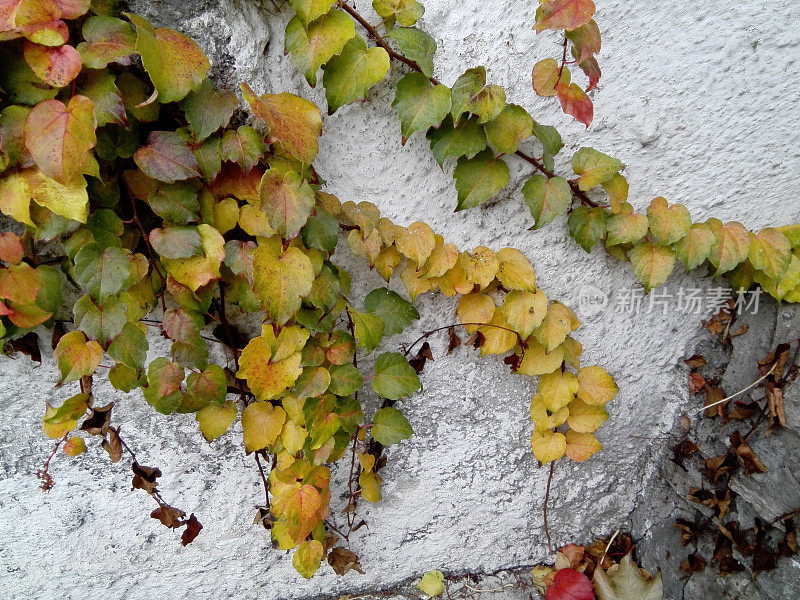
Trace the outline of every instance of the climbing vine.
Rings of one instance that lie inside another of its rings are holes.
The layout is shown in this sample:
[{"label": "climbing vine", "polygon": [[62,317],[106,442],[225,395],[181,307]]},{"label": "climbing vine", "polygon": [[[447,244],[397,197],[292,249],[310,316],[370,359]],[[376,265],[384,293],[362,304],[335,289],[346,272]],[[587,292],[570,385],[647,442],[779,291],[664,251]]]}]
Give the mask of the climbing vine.
[{"label": "climbing vine", "polygon": [[[473,208],[496,196],[511,180],[505,157],[516,156],[536,169],[522,187],[522,195],[534,221],[532,229],[540,229],[567,212],[570,236],[588,253],[601,241],[609,255],[629,263],[646,293],[665,282],[680,259],[687,271],[705,266],[712,277],[725,275],[735,290],[745,290],[756,284],[779,301],[800,302],[800,223],[751,231],[737,221],[724,223],[715,217],[695,224],[685,206],[656,197],[644,213],[637,213],[628,199],[629,185],[622,172],[626,166],[618,159],[589,147],[579,148],[570,159],[575,178],[568,179],[554,173],[554,158],[564,146],[560,134],[552,127],[538,123],[523,107],[507,102],[504,88],[487,82],[484,66],[469,68],[449,87],[432,76],[436,40],[415,25],[425,10],[418,0],[373,0],[373,9],[382,19],[383,34],[345,0],[289,0],[296,16],[287,24],[286,49],[311,85],[315,85],[317,69],[321,66],[329,113],[365,95],[367,90],[386,76],[391,58],[411,69],[397,83],[393,106],[397,109],[403,142],[417,132],[425,133],[438,164],[455,158],[456,211]],[[596,9],[592,0],[540,0],[533,26],[537,33],[560,31],[563,35],[562,57],[539,60],[532,69],[532,86],[537,95],[557,97],[563,110],[589,127],[594,108],[588,93],[597,86],[601,73],[595,56],[601,48],[600,31],[593,18]],[[585,90],[571,80],[570,65],[576,64],[589,79]],[[363,28],[375,45],[370,49],[343,12]],[[522,150],[520,145],[538,140],[540,158]],[[567,62],[568,48],[573,59]]]},{"label": "climbing vine", "polygon": [[[126,416],[95,385],[103,377],[119,392],[134,393],[162,415],[194,414],[202,437],[212,443],[241,421],[244,451],[253,457],[266,492],[258,517],[280,549],[295,549],[293,564],[301,575],[310,578],[325,558],[337,574],[360,568],[357,555],[340,544],[359,528],[358,501],[379,502],[384,447],[405,441],[414,431],[399,407],[422,387],[418,374],[432,355],[426,339],[438,331],[448,332],[450,350],[461,344],[461,327],[482,355],[501,354],[514,372],[541,379],[531,405],[534,456],[543,464],[561,457],[584,461],[601,448],[593,432],[609,417],[603,406],[617,394],[617,385],[601,366],[580,366],[581,345],[570,336],[580,325],[572,310],[539,290],[531,262],[516,248],[460,250],[421,222],[399,227],[368,202],[342,202],[326,190],[313,167],[323,122],[317,106],[288,92],[260,95],[242,82],[246,113],[233,91],[218,89],[207,77],[211,64],[194,41],[168,28],[156,28],[140,16],[116,13],[111,2],[83,0],[12,0],[0,6],[0,210],[7,217],[0,240],[0,339],[7,350],[38,354],[37,326],[52,326],[59,387],[71,395],[58,405],[42,406],[44,433],[57,443],[38,474],[45,490],[55,485],[51,470],[58,451],[70,457],[86,451],[85,439],[96,439],[114,463],[129,457],[133,487],[149,494],[158,506],[150,515],[171,529],[183,528],[182,543],[188,544],[203,530],[199,519],[168,503],[158,488],[159,468],[143,465],[120,431]],[[315,27],[345,28],[341,47],[315,44],[313,54],[294,53],[312,84],[322,63],[330,110],[359,97],[386,74],[389,60],[383,48],[368,49],[346,13],[315,2],[294,4],[298,10],[286,36],[301,45]],[[458,297],[457,321],[427,332],[400,352],[380,352],[367,373],[358,359],[377,350],[385,337],[400,334],[420,316],[412,303],[425,292]],[[387,281],[398,278],[412,302],[385,286],[360,298],[351,295],[351,274],[332,260],[342,245]],[[344,525],[331,511],[330,466],[350,464]],[[386,21],[412,25],[419,6],[386,4]],[[358,394],[368,385],[382,401],[368,419]],[[157,357],[148,329],[169,341],[169,355]],[[403,87],[429,83],[415,72]],[[454,128],[472,107],[453,115]]]}]

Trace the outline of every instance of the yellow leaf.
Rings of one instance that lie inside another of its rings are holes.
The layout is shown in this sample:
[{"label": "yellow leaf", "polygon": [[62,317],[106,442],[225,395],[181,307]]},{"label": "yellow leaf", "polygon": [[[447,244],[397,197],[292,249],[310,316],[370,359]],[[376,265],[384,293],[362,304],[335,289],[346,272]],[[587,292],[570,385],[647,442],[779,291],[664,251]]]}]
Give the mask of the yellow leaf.
[{"label": "yellow leaf", "polygon": [[293,557],[292,564],[299,574],[306,579],[311,578],[319,568],[324,552],[322,543],[316,540],[306,541],[301,542]]},{"label": "yellow leaf", "polygon": [[608,418],[608,413],[602,408],[598,406],[588,404],[577,398],[569,404],[569,415],[567,422],[570,428],[575,431],[581,433],[591,433],[597,430]]},{"label": "yellow leaf", "polygon": [[545,347],[532,337],[525,340],[528,346],[525,350],[517,372],[521,374],[532,376],[541,375],[552,372],[560,368],[564,358],[564,353],[563,346],[559,346],[549,353],[547,353]]},{"label": "yellow leaf", "polygon": [[618,388],[611,376],[601,367],[595,366],[581,368],[578,373],[578,379],[579,385],[577,395],[579,398],[588,404],[602,407],[608,402],[612,400],[618,392]]},{"label": "yellow leaf", "polygon": [[216,439],[226,432],[235,419],[238,413],[235,402],[228,401],[223,404],[210,403],[195,414],[198,422],[201,432],[206,440],[211,441]]},{"label": "yellow leaf", "polygon": [[499,266],[498,256],[491,250],[483,246],[479,246],[471,253],[462,253],[460,261],[467,281],[480,286],[481,289],[487,287],[495,277],[498,272]]},{"label": "yellow leaf", "polygon": [[506,295],[500,309],[509,325],[524,339],[529,337],[533,332],[543,321],[547,312],[548,300],[545,294],[540,289],[534,293],[527,291],[513,290]]},{"label": "yellow leaf", "polygon": [[539,462],[543,464],[560,459],[564,454],[566,450],[567,444],[564,434],[548,430],[544,432],[534,431],[531,440],[531,444],[534,455]]},{"label": "yellow leaf", "polygon": [[442,276],[455,266],[459,258],[459,252],[456,246],[451,243],[444,243],[443,237],[437,234],[435,237],[435,247],[425,266],[424,270],[423,277],[428,278],[437,278]]},{"label": "yellow leaf", "polygon": [[263,449],[273,445],[281,433],[286,417],[285,411],[280,407],[274,406],[269,402],[254,402],[247,406],[242,414],[242,421],[245,449],[247,453]]},{"label": "yellow leaf", "polygon": [[93,374],[103,357],[103,348],[94,340],[88,341],[82,331],[76,330],[62,336],[55,350],[55,357],[62,376],[61,383],[65,383],[79,380],[82,376]]},{"label": "yellow leaf", "polygon": [[358,456],[362,470],[367,471],[372,471],[374,467],[376,459],[375,455],[362,452],[360,449]]},{"label": "yellow leaf", "polygon": [[381,495],[380,484],[382,480],[379,475],[371,471],[363,471],[359,476],[359,485],[361,488],[361,494],[364,499],[370,502],[375,503],[381,500],[382,496]]},{"label": "yellow leaf", "polygon": [[218,230],[220,234],[224,234],[234,228],[239,220],[240,216],[240,211],[238,203],[235,198],[229,197],[213,205],[213,215],[214,227]]},{"label": "yellow leaf", "polygon": [[87,184],[83,176],[77,176],[68,185],[64,185],[46,175],[37,169],[31,168],[22,172],[26,182],[29,196],[39,205],[65,218],[85,223],[88,215],[88,194],[86,188]]},{"label": "yellow leaf", "polygon": [[578,390],[579,385],[576,377],[572,373],[566,372],[555,371],[541,376],[539,382],[539,391],[546,408],[551,412],[555,412],[566,406],[573,401]]},{"label": "yellow leaf", "polygon": [[305,443],[307,436],[307,430],[292,419],[285,421],[281,435],[281,441],[286,451],[293,455],[300,451]]},{"label": "yellow leaf", "polygon": [[518,341],[518,335],[511,330],[511,327],[504,318],[502,312],[496,308],[488,326],[478,327],[479,331],[484,335],[484,343],[481,347],[481,355],[485,356],[488,354],[503,354],[514,348]]},{"label": "yellow leaf", "polygon": [[402,262],[403,257],[394,245],[392,245],[382,250],[378,255],[374,262],[375,267],[384,280],[388,282],[397,266]]},{"label": "yellow leaf", "polygon": [[402,254],[419,265],[424,265],[432,253],[436,245],[435,236],[434,232],[427,224],[420,222],[414,222],[407,229],[399,226],[394,227],[395,245]]},{"label": "yellow leaf", "polygon": [[497,254],[499,265],[496,277],[505,288],[509,290],[521,290],[531,292],[536,292],[535,284],[536,280],[534,269],[527,257],[517,249],[509,248],[503,248]]},{"label": "yellow leaf", "polygon": [[282,325],[289,321],[300,308],[302,298],[310,293],[314,279],[313,267],[309,258],[298,248],[290,247],[282,251],[280,245],[273,243],[259,245],[254,254],[254,288],[268,317],[276,324]]},{"label": "yellow leaf", "polygon": [[239,362],[240,367],[235,377],[246,380],[251,391],[258,400],[267,400],[280,397],[284,391],[293,386],[295,382],[302,372],[301,361],[301,354],[297,352],[277,362],[270,362],[271,350],[268,340],[263,337],[256,337],[251,340],[242,352]]},{"label": "yellow leaf", "polygon": [[564,349],[564,360],[574,368],[579,369],[580,365],[579,358],[582,353],[582,345],[576,340],[568,336],[562,344],[562,348]]},{"label": "yellow leaf", "polygon": [[377,229],[374,229],[364,238],[359,230],[351,230],[348,235],[348,245],[352,253],[356,256],[364,258],[368,261],[370,265],[374,265],[382,249],[382,239],[380,233]]},{"label": "yellow leaf", "polygon": [[434,290],[436,285],[436,280],[430,279],[424,279],[420,277],[417,271],[417,266],[415,262],[409,260],[406,267],[401,274],[401,279],[405,286],[407,292],[411,298],[413,303],[418,295]]},{"label": "yellow leaf", "polygon": [[592,433],[582,433],[572,430],[568,430],[565,435],[566,445],[565,452],[570,459],[577,461],[585,461],[603,447]]},{"label": "yellow leaf", "polygon": [[438,284],[442,293],[447,296],[450,297],[460,294],[468,294],[473,290],[474,284],[467,280],[460,258],[452,269],[448,270],[444,275],[435,280]]},{"label": "yellow leaf", "polygon": [[266,341],[271,351],[271,357],[267,358],[272,362],[278,362],[291,355],[302,350],[310,336],[310,331],[298,325],[295,325],[281,328],[277,338],[275,335],[273,326],[269,324],[263,324],[261,335]]},{"label": "yellow leaf", "polygon": [[462,296],[459,300],[457,311],[458,318],[465,326],[467,332],[472,333],[479,328],[475,325],[471,325],[468,323],[489,323],[495,314],[496,308],[494,301],[490,296],[479,292],[475,292]]},{"label": "yellow leaf", "polygon": [[4,214],[11,217],[17,221],[26,225],[33,227],[35,226],[30,216],[30,195],[26,181],[22,174],[18,172],[13,172],[0,179],[0,210]]},{"label": "yellow leaf", "polygon": [[255,237],[272,237],[276,232],[269,224],[267,216],[257,208],[250,204],[246,204],[240,208],[239,224],[246,233]]},{"label": "yellow leaf", "polygon": [[559,302],[555,302],[548,307],[547,312],[541,324],[533,333],[535,337],[549,352],[564,342],[568,334],[579,327],[580,322],[571,310]]}]

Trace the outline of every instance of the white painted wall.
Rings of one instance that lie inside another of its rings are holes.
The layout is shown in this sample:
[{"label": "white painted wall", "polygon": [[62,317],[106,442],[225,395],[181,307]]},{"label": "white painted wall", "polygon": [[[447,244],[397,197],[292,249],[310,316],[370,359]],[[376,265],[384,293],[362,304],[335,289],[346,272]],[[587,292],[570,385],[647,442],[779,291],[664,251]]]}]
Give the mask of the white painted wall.
[{"label": "white painted wall", "polygon": [[[142,463],[160,466],[164,497],[199,516],[206,528],[188,548],[149,516],[152,501],[141,491],[129,493],[129,472],[121,465],[110,467],[99,447],[76,459],[54,461],[55,489],[40,494],[34,473],[52,447],[39,433],[39,413],[46,401],[59,402],[69,391],[53,389],[57,372],[50,357],[37,369],[25,358],[0,361],[3,419],[0,423],[0,586],[7,598],[224,598],[274,600],[389,586],[429,569],[490,571],[537,562],[546,557],[540,510],[546,477],[529,452],[528,402],[534,388],[530,380],[510,375],[498,359],[481,360],[467,349],[430,363],[423,376],[424,391],[402,405],[418,435],[388,452],[383,502],[363,510],[368,524],[351,541],[367,573],[338,578],[325,568],[307,583],[293,572],[291,556],[271,549],[265,530],[250,525],[262,493],[253,463],[240,450],[238,430],[211,446],[202,441],[191,416],[159,417],[138,397],[127,398],[105,387],[100,397],[120,402],[123,432],[140,452]],[[506,87],[508,99],[529,109],[539,121],[557,126],[567,142],[560,168],[577,147],[588,144],[624,160],[634,205],[642,210],[656,194],[686,204],[696,219],[715,216],[754,228],[800,220],[797,109],[800,96],[800,4],[791,0],[681,2],[599,0],[597,20],[604,35],[600,62],[604,75],[594,97],[597,117],[588,131],[561,113],[554,101],[533,95],[529,72],[536,60],[559,53],[558,39],[531,31],[536,2],[428,0],[422,24],[438,41],[436,76],[449,85],[466,67],[485,64],[491,81]],[[456,215],[450,165],[441,173],[419,133],[402,148],[389,84],[374,88],[367,103],[352,105],[325,119],[318,170],[341,200],[369,200],[402,224],[421,218],[462,248],[517,246],[532,259],[545,292],[576,308],[580,286],[590,283],[607,292],[635,285],[630,269],[597,250],[589,256],[568,238],[563,218],[540,232],[527,232],[531,220],[518,192],[529,171],[511,158],[512,186],[490,205]],[[647,489],[669,442],[631,436],[659,437],[672,429],[678,415],[689,406],[681,361],[697,336],[699,316],[680,315],[672,302],[666,315],[643,314],[636,318],[609,310],[586,319],[578,334],[586,362],[604,364],[622,388],[599,435],[606,449],[585,464],[558,463],[554,482],[550,529],[557,545],[615,531],[637,506],[653,519],[663,518]],[[246,79],[259,92],[291,91],[321,103],[323,91],[310,89],[282,52],[286,7],[275,16],[245,0],[134,0],[132,7],[160,24],[178,28],[194,36],[222,67],[221,77],[230,84]],[[425,299],[418,331],[453,321],[452,302]],[[675,274],[668,285],[709,286],[699,277]],[[362,292],[381,284],[374,276],[355,282]],[[437,356],[443,354],[445,339],[432,343]],[[386,341],[387,350],[414,335]]]}]

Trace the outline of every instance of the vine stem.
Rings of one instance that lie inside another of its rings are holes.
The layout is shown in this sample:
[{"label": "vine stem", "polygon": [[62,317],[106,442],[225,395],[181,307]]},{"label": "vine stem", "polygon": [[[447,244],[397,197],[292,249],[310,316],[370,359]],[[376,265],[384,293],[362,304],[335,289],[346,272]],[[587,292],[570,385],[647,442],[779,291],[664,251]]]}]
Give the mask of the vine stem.
[{"label": "vine stem", "polygon": [[66,432],[63,437],[56,442],[52,451],[46,460],[42,468],[35,473],[37,477],[42,480],[41,491],[49,491],[54,485],[53,480],[48,471],[51,462],[60,447],[67,439],[70,432]]},{"label": "vine stem", "polygon": [[548,551],[552,554],[553,551],[550,533],[548,523],[548,506],[553,475],[554,473],[555,461],[551,461],[547,482],[546,492],[543,504],[543,509],[544,531],[546,536],[548,547]]},{"label": "vine stem", "polygon": [[[416,62],[393,50],[386,42],[375,27],[370,24],[366,19],[344,0],[338,0],[337,5],[345,11],[367,31],[369,37],[380,47],[384,49],[391,58],[406,65],[415,71],[425,74],[420,65]],[[550,179],[557,176],[554,172],[546,168],[542,161],[531,156],[518,149],[514,154],[530,164]],[[572,193],[582,204],[594,207],[601,206],[592,200],[572,181],[568,181]],[[434,85],[440,85],[441,81],[429,75],[428,80]],[[564,52],[566,52],[566,37],[565,40]]]},{"label": "vine stem", "polygon": [[517,332],[512,329],[489,323],[465,322],[463,323],[456,323],[436,328],[425,332],[419,337],[405,350],[404,355],[407,356],[419,342],[424,340],[438,332],[454,328],[455,327],[475,326],[484,327],[490,327],[507,331],[515,334],[520,345],[524,346],[524,342],[518,332]]}]

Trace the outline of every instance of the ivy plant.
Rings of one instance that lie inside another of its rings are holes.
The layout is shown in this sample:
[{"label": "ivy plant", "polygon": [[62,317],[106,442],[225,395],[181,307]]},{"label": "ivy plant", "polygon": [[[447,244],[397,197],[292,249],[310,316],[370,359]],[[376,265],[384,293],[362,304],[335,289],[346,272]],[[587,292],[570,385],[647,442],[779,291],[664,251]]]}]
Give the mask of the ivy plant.
[{"label": "ivy plant", "polygon": [[[164,416],[195,415],[199,434],[212,443],[241,421],[243,450],[253,457],[266,491],[258,516],[279,549],[294,549],[293,564],[301,575],[309,578],[325,559],[338,574],[360,568],[356,554],[340,544],[359,528],[358,501],[379,502],[385,446],[401,443],[414,433],[401,408],[421,387],[419,375],[431,353],[425,339],[440,330],[449,332],[451,350],[462,342],[455,328],[465,328],[482,355],[504,355],[513,372],[541,379],[531,403],[533,453],[542,464],[562,458],[584,461],[601,448],[594,433],[608,417],[604,407],[617,393],[617,385],[602,367],[580,365],[581,345],[571,336],[580,324],[573,311],[538,288],[532,263],[516,248],[460,250],[422,222],[395,225],[370,202],[341,201],[326,189],[313,167],[323,123],[319,107],[292,93],[258,93],[242,82],[240,93],[216,87],[208,77],[210,63],[196,43],[170,28],[157,28],[140,16],[116,13],[113,2],[82,0],[11,0],[0,7],[0,211],[5,215],[0,247],[0,339],[7,351],[38,352],[37,327],[51,326],[60,386],[68,397],[59,404],[40,407],[44,433],[57,442],[39,475],[45,490],[54,484],[48,468],[60,446],[69,457],[86,451],[85,439],[96,439],[114,463],[130,457],[133,487],[149,493],[158,505],[151,516],[170,528],[182,528],[182,543],[189,544],[203,529],[198,518],[167,503],[158,488],[159,469],[141,464],[119,429],[126,415],[93,384],[103,377],[119,392],[134,394]],[[312,85],[321,66],[329,111],[361,97],[386,74],[391,56],[420,67],[400,80],[396,102],[405,137],[426,129],[441,160],[459,156],[459,198],[463,208],[479,204],[505,184],[509,170],[484,140],[514,148],[529,126],[544,138],[558,134],[527,120],[519,107],[505,106],[503,89],[485,85],[482,69],[473,70],[451,89],[429,81],[433,40],[412,26],[424,10],[419,2],[375,2],[375,7],[404,55],[387,51],[386,41],[369,49],[350,18],[361,19],[346,3],[290,1],[296,13],[287,29],[287,47]],[[458,297],[457,322],[429,331],[401,352],[381,351],[367,373],[358,359],[385,347],[384,338],[401,333],[420,317],[413,303],[422,293]],[[383,286],[358,299],[351,294],[351,274],[333,261],[342,249],[359,257],[359,265],[399,284],[409,298]],[[331,468],[336,463],[349,470],[345,524],[331,512]],[[378,410],[368,412],[358,396],[367,384],[381,400]],[[169,340],[169,354],[157,357],[150,332]],[[550,178],[538,183],[548,196],[558,192]],[[469,141],[471,156],[464,159],[461,148]]]}]

